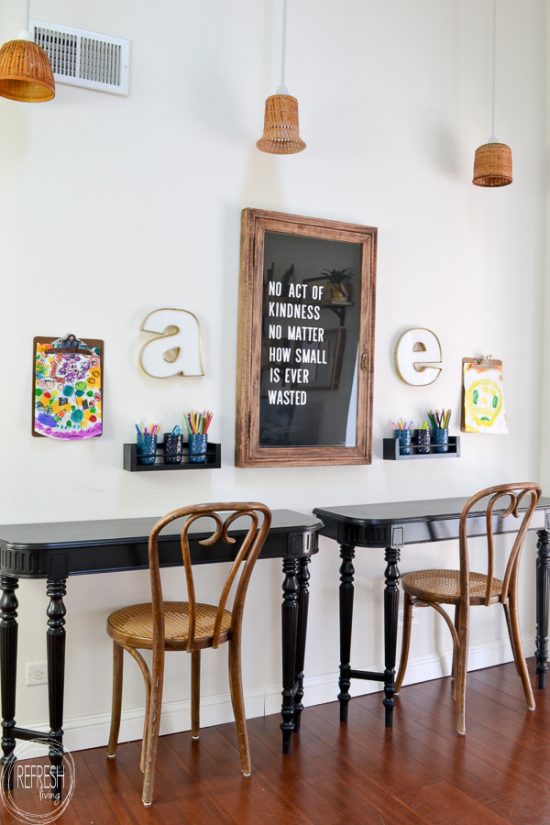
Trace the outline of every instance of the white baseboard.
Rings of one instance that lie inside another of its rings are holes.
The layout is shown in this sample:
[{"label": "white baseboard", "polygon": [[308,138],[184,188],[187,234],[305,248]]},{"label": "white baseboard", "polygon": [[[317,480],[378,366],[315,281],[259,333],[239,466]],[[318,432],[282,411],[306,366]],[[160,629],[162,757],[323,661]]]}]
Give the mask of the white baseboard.
[{"label": "white baseboard", "polygon": [[[435,679],[450,675],[452,656],[452,647],[436,654],[409,660],[404,684],[412,684]],[[468,670],[472,671],[510,662],[513,658],[508,637],[493,642],[471,645],[469,651]],[[338,690],[338,672],[328,674],[305,678],[304,683],[304,705],[309,706],[336,701]],[[352,680],[351,695],[359,696],[382,690],[382,683],[359,680]],[[266,694],[266,715],[280,711],[281,704],[280,693],[273,690]],[[521,636],[526,655],[531,657],[535,644],[534,634]],[[380,663],[372,664],[357,667],[357,669],[380,671],[384,668]]]},{"label": "white baseboard", "polygon": [[[96,715],[66,719],[64,723],[64,742],[69,752],[105,746],[108,740],[110,721],[110,714]],[[405,683],[410,684],[434,679],[449,675],[451,662],[452,650],[447,648],[439,653],[410,660]],[[512,661],[512,656],[508,639],[502,639],[493,642],[470,646],[468,670],[485,668]],[[304,706],[310,706],[335,701],[338,691],[338,672],[308,677],[304,680]],[[273,685],[261,690],[246,692],[245,699],[247,718],[253,718],[280,712],[281,704],[281,686]],[[201,726],[207,727],[233,721],[233,715],[229,693],[201,697]],[[162,711],[161,734],[181,732],[190,729],[190,700],[164,703]],[[142,737],[144,708],[123,710],[119,742],[138,740]],[[362,695],[382,689],[380,683],[354,680],[352,684],[351,695]],[[534,649],[534,634],[523,636],[524,649],[529,657]],[[30,726],[47,734],[47,723]],[[381,670],[381,665],[365,665],[365,670]]]}]

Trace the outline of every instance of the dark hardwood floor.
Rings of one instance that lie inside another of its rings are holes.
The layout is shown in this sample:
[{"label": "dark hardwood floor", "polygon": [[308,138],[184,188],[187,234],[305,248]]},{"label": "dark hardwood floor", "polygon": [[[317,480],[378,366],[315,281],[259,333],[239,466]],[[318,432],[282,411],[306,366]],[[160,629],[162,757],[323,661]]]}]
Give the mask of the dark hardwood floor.
[{"label": "dark hardwood floor", "polygon": [[[244,825],[394,825],[505,825],[550,825],[550,685],[546,692],[536,690],[537,710],[528,712],[513,664],[470,673],[468,682],[466,738],[456,735],[449,678],[403,688],[396,712],[394,731],[384,730],[380,692],[351,700],[348,725],[339,725],[337,703],[305,709],[300,734],[294,738],[294,750],[291,756],[281,756],[278,715],[248,721],[254,774],[249,779],[241,778],[233,724],[204,729],[198,743],[185,733],[163,737],[160,742],[156,801],[151,809],[143,809],[140,798],[139,743],[120,745],[117,761],[106,761],[104,748],[75,753],[76,791],[68,811],[57,821],[63,825],[203,825],[233,823]],[[0,811],[1,825],[16,822]]]}]

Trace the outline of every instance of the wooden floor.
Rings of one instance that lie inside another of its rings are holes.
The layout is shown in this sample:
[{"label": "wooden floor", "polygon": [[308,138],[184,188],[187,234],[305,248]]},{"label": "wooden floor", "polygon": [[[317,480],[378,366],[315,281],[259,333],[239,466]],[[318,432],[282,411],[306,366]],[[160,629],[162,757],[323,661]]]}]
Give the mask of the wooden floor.
[{"label": "wooden floor", "polygon": [[[163,737],[160,742],[156,803],[146,811],[140,801],[139,743],[122,744],[116,761],[106,761],[104,748],[76,753],[76,792],[69,808],[59,821],[63,825],[200,825],[232,823],[243,825],[390,825],[447,825],[550,824],[550,692],[536,691],[537,711],[527,712],[518,678],[512,664],[471,673],[468,682],[466,738],[455,735],[450,679],[444,679],[403,688],[392,732],[384,729],[380,693],[351,700],[348,726],[339,724],[337,703],[305,709],[300,735],[295,736],[293,755],[282,757],[278,715],[249,721],[254,775],[248,779],[241,778],[233,725],[204,729],[199,742],[192,742],[188,733]],[[16,821],[0,813],[2,825]]]}]

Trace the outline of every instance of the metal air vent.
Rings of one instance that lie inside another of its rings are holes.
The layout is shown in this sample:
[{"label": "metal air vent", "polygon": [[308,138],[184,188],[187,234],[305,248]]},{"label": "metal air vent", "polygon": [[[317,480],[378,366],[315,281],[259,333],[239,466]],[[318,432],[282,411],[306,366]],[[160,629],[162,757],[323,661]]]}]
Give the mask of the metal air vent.
[{"label": "metal air vent", "polygon": [[35,42],[45,50],[49,57],[56,82],[122,95],[128,95],[130,41],[34,19],[30,19],[30,30]]}]

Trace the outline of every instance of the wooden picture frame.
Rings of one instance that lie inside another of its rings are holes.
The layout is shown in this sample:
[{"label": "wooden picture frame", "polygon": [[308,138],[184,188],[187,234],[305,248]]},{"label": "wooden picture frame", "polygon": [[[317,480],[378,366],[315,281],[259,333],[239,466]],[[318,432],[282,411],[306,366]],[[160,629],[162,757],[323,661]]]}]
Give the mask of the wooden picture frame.
[{"label": "wooden picture frame", "polygon": [[237,383],[236,463],[239,467],[371,464],[376,258],[377,230],[373,227],[253,209],[242,210]]}]

